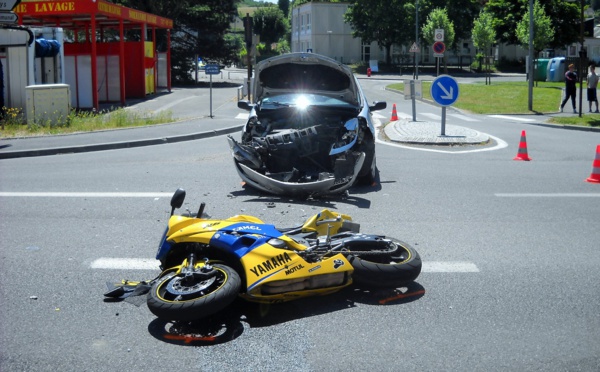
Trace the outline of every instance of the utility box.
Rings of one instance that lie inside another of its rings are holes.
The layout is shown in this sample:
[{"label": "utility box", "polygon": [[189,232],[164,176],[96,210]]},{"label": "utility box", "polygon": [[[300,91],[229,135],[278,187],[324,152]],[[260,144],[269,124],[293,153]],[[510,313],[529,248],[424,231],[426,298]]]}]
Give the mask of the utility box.
[{"label": "utility box", "polygon": [[45,84],[43,85],[31,85],[26,87],[26,115],[28,124],[34,124],[49,125],[66,122],[70,112],[70,86],[67,84]]}]

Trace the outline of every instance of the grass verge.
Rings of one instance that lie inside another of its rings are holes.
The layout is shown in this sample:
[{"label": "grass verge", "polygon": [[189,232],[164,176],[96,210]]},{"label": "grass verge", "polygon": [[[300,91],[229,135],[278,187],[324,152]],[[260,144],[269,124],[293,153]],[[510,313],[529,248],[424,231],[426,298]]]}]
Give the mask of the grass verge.
[{"label": "grass verge", "polygon": [[1,129],[1,138],[28,137],[34,136],[64,134],[125,128],[167,123],[174,121],[171,111],[165,111],[158,113],[143,113],[136,111],[118,108],[115,110],[103,112],[87,111],[77,111],[73,110],[66,116],[50,114],[44,117],[40,117],[32,124],[22,124],[25,122],[22,111],[14,109],[5,109],[5,113]]},{"label": "grass verge", "polygon": [[[533,110],[528,110],[529,94],[528,82],[494,82],[490,85],[486,85],[482,82],[466,84],[460,84],[459,96],[453,106],[459,109],[478,114],[546,114],[557,113],[561,100],[564,83],[560,82],[535,82],[533,89]],[[583,87],[582,118],[577,115],[551,117],[550,122],[558,124],[600,127],[600,114],[587,114],[588,104],[585,83]],[[431,81],[422,81],[422,95],[424,99],[432,100],[430,93]],[[404,92],[404,83],[390,84],[388,88]],[[565,108],[571,108],[570,101]]]}]

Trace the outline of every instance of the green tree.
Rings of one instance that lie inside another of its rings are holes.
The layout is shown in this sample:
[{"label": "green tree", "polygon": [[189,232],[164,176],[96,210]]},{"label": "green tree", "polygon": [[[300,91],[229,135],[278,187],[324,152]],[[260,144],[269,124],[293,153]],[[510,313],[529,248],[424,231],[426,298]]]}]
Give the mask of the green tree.
[{"label": "green tree", "polygon": [[[479,17],[473,21],[472,37],[473,43],[477,49],[485,51],[484,54],[487,53],[496,41],[496,32],[493,26],[493,18],[491,14],[485,11],[481,11]],[[487,85],[489,76],[486,76],[486,85]],[[479,59],[479,64],[481,68],[481,59]],[[489,73],[489,67],[485,70]]]},{"label": "green tree", "polygon": [[471,35],[473,21],[479,14],[482,8],[479,0],[455,0],[451,1],[443,0],[419,0],[420,15],[419,19],[426,19],[433,9],[440,8],[446,8],[448,18],[454,22],[455,39],[452,43],[448,43],[447,40],[444,41],[448,49],[452,49],[456,50],[458,46],[457,43],[461,41],[461,40],[470,39]]},{"label": "green tree", "polygon": [[270,50],[271,44],[277,42],[287,34],[289,26],[288,20],[282,11],[282,10],[274,6],[269,7],[261,7],[256,10],[253,15],[253,32],[260,36],[260,41],[265,43],[268,51]]},{"label": "green tree", "polygon": [[[552,26],[552,21],[546,14],[543,6],[536,0],[534,4],[533,15],[534,30],[533,35],[533,47],[536,57],[540,51],[541,51],[547,47],[554,37],[554,30]],[[521,44],[526,48],[529,46],[530,24],[530,14],[529,9],[518,24],[517,23],[516,35]]]},{"label": "green tree", "polygon": [[454,22],[450,21],[447,13],[447,9],[443,8],[436,8],[429,14],[425,23],[422,27],[423,40],[428,44],[434,44],[434,34],[436,29],[444,29],[444,42],[449,45],[453,44],[455,40]]},{"label": "green tree", "polygon": [[478,18],[474,20],[473,25],[472,32],[471,30],[473,44],[476,48],[484,50],[489,50],[496,41],[496,32],[493,26],[493,18],[490,13],[482,10]]},{"label": "green tree", "polygon": [[[436,8],[430,12],[425,23],[422,28],[423,40],[428,44],[434,44],[435,29],[444,29],[444,43],[448,45],[453,45],[455,38],[454,24],[448,17],[447,10],[444,8]],[[446,58],[447,54],[444,54],[444,62],[446,73],[447,71]]]},{"label": "green tree", "polygon": [[352,4],[344,16],[344,20],[351,25],[353,30],[352,35],[357,38],[361,38],[364,43],[376,42],[386,50],[386,63],[391,65],[391,47],[393,44],[406,45],[415,40],[414,29],[406,25],[415,25],[415,4],[409,1],[397,0],[354,0]]},{"label": "green tree", "polygon": [[[579,40],[579,30],[580,10],[578,1],[572,2],[564,0],[540,0],[540,4],[543,5],[547,15],[552,20],[552,26],[555,32],[553,40],[547,45],[552,48],[563,47]],[[494,19],[494,26],[498,35],[499,42],[511,44],[518,44],[520,43],[515,32],[518,23],[522,17],[528,10],[529,4],[529,0],[489,0],[485,6],[485,10],[491,13]]]},{"label": "green tree", "polygon": [[[235,43],[225,42],[225,37],[232,21],[237,14],[236,4],[239,0],[160,0],[155,1],[139,0],[115,0],[116,3],[153,14],[172,19],[174,24],[171,34],[171,48],[172,76],[175,81],[190,81],[192,76],[188,73],[195,65],[195,56],[198,55],[208,60],[228,65],[232,63],[235,55],[229,48],[233,47]],[[158,35],[158,44],[166,49],[166,33]]]},{"label": "green tree", "polygon": [[290,0],[278,0],[278,5],[279,9],[283,12],[283,14],[287,16],[289,12],[290,6]]}]

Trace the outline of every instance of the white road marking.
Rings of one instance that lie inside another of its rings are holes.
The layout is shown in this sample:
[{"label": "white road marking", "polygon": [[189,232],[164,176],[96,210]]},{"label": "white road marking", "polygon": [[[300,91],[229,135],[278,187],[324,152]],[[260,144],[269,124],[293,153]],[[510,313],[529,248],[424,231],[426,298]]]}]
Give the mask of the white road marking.
[{"label": "white road marking", "polygon": [[0,192],[0,197],[66,197],[83,198],[102,198],[106,197],[113,198],[151,198],[172,197],[173,193],[159,192]]},{"label": "white road marking", "polygon": [[380,144],[395,147],[411,150],[431,152],[453,154],[462,154],[479,152],[492,151],[499,150],[508,146],[506,142],[499,138],[488,134],[489,137],[496,141],[496,145],[492,147],[478,148],[468,150],[456,151],[443,150],[430,148],[408,146],[397,143],[380,140],[378,137],[375,141]]},{"label": "white road marking", "polygon": [[533,197],[535,198],[540,197],[553,198],[558,197],[563,198],[567,198],[571,197],[580,198],[600,197],[600,193],[496,193],[495,196],[498,197],[529,198]]},{"label": "white road marking", "polygon": [[[148,270],[159,269],[160,262],[153,259],[129,258],[113,258],[103,257],[95,260],[90,264],[90,268],[95,269],[133,270]],[[463,261],[449,261],[445,262],[439,261],[423,261],[422,272],[435,273],[475,273],[480,271],[474,263]]]},{"label": "white road marking", "polygon": [[236,117],[235,118],[235,119],[239,119],[246,120],[248,119],[249,115],[248,113],[238,113]]},{"label": "white road marking", "polygon": [[524,122],[532,122],[536,121],[536,119],[524,118],[512,116],[498,115],[488,115],[491,117],[503,119],[519,121]]},{"label": "white road marking", "polygon": [[450,114],[448,115],[458,119],[465,121],[472,122],[479,122],[480,120],[474,118],[459,114]]},{"label": "white road marking", "polygon": [[423,261],[422,266],[422,272],[435,273],[472,273],[481,272],[478,268],[474,263],[465,261],[450,261],[446,262],[438,261],[433,261],[429,262],[427,261]]},{"label": "white road marking", "polygon": [[[160,112],[169,109],[182,102],[191,99],[198,98],[194,96],[189,96],[177,100],[167,104],[155,109],[154,112]],[[131,106],[130,107],[126,107],[126,109],[128,109],[133,110]],[[152,100],[148,102],[153,102],[158,100]]]},{"label": "white road marking", "polygon": [[[406,149],[420,151],[432,152],[454,154],[461,154],[478,152],[491,151],[499,150],[508,146],[508,144],[503,140],[497,137],[488,134],[488,136],[496,142],[496,145],[492,147],[479,148],[467,150],[459,151],[452,151],[429,148],[408,146],[393,142],[381,140],[378,135],[375,142],[384,145]],[[383,126],[380,120],[374,120],[374,125],[376,129],[378,129]],[[399,119],[401,114],[399,113]]]},{"label": "white road marking", "polygon": [[152,269],[160,270],[160,261],[153,259],[129,258],[108,258],[104,257],[95,260],[90,264],[90,268],[94,269],[98,269],[141,270],[154,270]]},{"label": "white road marking", "polygon": [[417,115],[420,116],[425,116],[430,118],[434,120],[441,120],[441,116],[436,114],[430,113],[421,113]]}]

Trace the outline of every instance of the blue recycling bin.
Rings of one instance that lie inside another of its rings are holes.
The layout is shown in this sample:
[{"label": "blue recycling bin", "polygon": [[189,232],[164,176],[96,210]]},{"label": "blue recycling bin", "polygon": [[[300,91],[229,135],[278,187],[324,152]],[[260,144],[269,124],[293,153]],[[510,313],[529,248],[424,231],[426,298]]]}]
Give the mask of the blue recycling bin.
[{"label": "blue recycling bin", "polygon": [[547,70],[547,76],[546,81],[553,82],[560,82],[565,80],[565,63],[566,65],[565,57],[556,57],[551,59],[548,63]]}]

